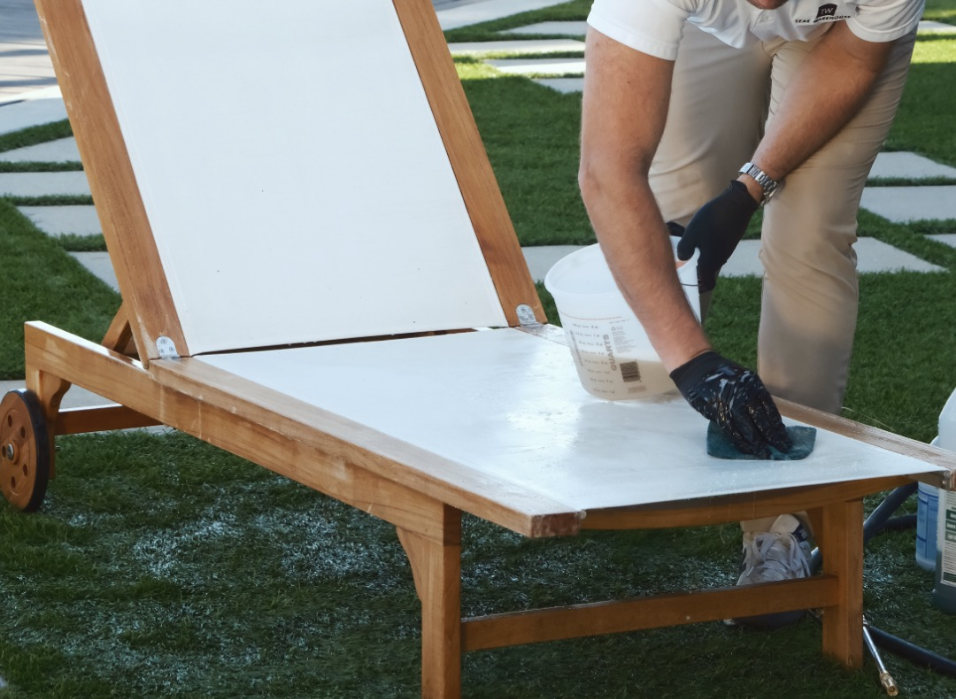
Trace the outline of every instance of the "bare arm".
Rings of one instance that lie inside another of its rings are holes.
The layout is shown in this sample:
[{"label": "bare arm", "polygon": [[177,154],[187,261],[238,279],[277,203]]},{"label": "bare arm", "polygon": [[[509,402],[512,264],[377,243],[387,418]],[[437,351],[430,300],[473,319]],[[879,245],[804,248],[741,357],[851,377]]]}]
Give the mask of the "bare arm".
[{"label": "bare arm", "polygon": [[[865,41],[855,36],[844,21],[833,25],[801,65],[783,97],[775,115],[753,157],[753,162],[777,182],[783,179],[829,141],[859,110],[884,66],[895,42],[877,43]],[[763,193],[754,180],[743,174],[740,178],[758,201]]]},{"label": "bare arm", "polygon": [[647,180],[650,164],[663,132],[674,64],[627,48],[591,29],[588,34],[586,52],[588,61],[583,100],[581,164],[579,178],[583,198],[598,238],[619,287],[640,321],[669,372],[710,348],[710,344],[695,317],[678,282],[668,232]]}]

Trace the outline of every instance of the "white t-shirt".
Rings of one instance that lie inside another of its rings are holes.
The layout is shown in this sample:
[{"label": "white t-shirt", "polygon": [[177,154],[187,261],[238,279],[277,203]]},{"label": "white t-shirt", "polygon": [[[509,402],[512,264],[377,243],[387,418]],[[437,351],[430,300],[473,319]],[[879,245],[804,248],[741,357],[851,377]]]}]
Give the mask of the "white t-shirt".
[{"label": "white t-shirt", "polygon": [[587,22],[599,32],[636,50],[667,60],[675,60],[685,20],[731,46],[739,48],[756,41],[785,40],[810,40],[823,33],[833,22],[846,21],[848,27],[858,38],[873,42],[887,42],[905,35],[915,29],[922,14],[925,0],[791,0],[776,10],[760,10],[744,0],[595,0]]}]

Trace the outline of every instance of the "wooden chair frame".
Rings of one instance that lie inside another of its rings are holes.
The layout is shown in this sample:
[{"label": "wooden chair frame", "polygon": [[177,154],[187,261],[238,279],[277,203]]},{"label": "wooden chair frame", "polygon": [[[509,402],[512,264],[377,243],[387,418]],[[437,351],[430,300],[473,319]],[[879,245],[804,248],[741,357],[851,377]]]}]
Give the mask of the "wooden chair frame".
[{"label": "wooden chair frame", "polygon": [[[510,507],[482,498],[480,490],[453,490],[424,482],[410,484],[397,463],[362,445],[372,439],[344,440],[329,433],[342,430],[334,416],[318,415],[301,405],[276,409],[276,397],[256,389],[257,402],[238,401],[221,376],[191,360],[159,361],[147,370],[139,360],[39,322],[26,325],[27,387],[39,396],[55,434],[73,434],[159,424],[172,426],[394,524],[411,564],[422,607],[422,696],[427,697],[459,697],[462,652],[810,608],[823,610],[823,652],[851,669],[862,665],[863,496],[910,482],[906,477],[883,478],[660,505],[578,512],[562,511],[556,502],[522,502]],[[717,524],[800,510],[809,510],[816,521],[817,539],[826,542],[823,574],[807,579],[739,588],[726,588],[464,619],[460,615],[461,512],[468,511],[530,537],[569,536],[584,530],[648,529]],[[951,469],[953,460],[941,450],[781,400],[784,415]],[[59,411],[59,401],[72,383],[119,402],[119,407]]]},{"label": "wooden chair frame", "polygon": [[[466,473],[457,487],[428,474],[455,467],[432,454],[382,437],[361,426],[254,385],[236,385],[235,378],[190,358],[173,307],[106,85],[79,0],[36,0],[71,117],[125,301],[101,345],[39,322],[26,324],[26,387],[39,397],[52,436],[164,424],[190,434],[392,523],[409,558],[422,608],[422,696],[429,698],[460,696],[462,652],[808,608],[823,609],[823,653],[854,669],[862,663],[862,497],[910,481],[899,476],[676,503],[581,512],[532,493],[502,494],[489,483],[469,483]],[[823,574],[803,580],[461,619],[461,512],[468,512],[529,537],[573,536],[581,531],[694,526],[742,520],[798,510],[811,511],[819,540],[826,542]],[[561,331],[542,324],[545,318],[429,0],[394,0],[510,324],[549,341],[561,341]],[[956,459],[938,449],[859,424],[781,401],[782,411],[789,417],[952,470]],[[73,383],[118,403],[114,407],[60,410],[61,398]],[[171,337],[184,358],[161,360],[156,341],[160,337]],[[920,477],[941,485],[938,474]]]}]

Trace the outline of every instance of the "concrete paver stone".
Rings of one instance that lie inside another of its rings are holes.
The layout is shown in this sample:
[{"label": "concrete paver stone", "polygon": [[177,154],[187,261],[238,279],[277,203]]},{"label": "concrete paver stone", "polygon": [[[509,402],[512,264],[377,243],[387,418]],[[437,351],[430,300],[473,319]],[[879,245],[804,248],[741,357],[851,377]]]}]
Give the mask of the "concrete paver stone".
[{"label": "concrete paver stone", "polygon": [[[945,268],[934,265],[917,257],[874,238],[861,237],[854,246],[858,257],[857,268],[859,273],[869,273],[907,271],[928,272],[946,272]],[[760,240],[746,240],[741,242],[728,262],[721,271],[721,276],[761,276],[764,272],[759,258]]]},{"label": "concrete paver stone", "polygon": [[532,276],[535,281],[543,281],[547,273],[559,260],[581,248],[583,246],[567,245],[555,245],[551,246],[524,247],[522,250]]},{"label": "concrete paver stone", "polygon": [[513,34],[528,35],[532,34],[551,35],[584,36],[587,31],[587,21],[550,21],[548,22],[542,22],[516,28],[501,31],[500,34]]},{"label": "concrete paver stone", "polygon": [[91,192],[85,173],[81,171],[63,172],[0,173],[0,196],[9,196],[28,197],[64,195],[75,196],[90,196]]},{"label": "concrete paver stone", "polygon": [[584,59],[546,58],[539,59],[533,58],[518,58],[514,59],[494,59],[485,62],[504,73],[516,75],[552,75],[557,76],[571,74],[583,75],[585,68]]},{"label": "concrete paver stone", "polygon": [[437,14],[441,28],[445,31],[470,25],[510,16],[524,12],[542,9],[564,3],[568,0],[486,0],[488,1],[453,7],[446,9],[442,7],[437,8]]},{"label": "concrete paver stone", "polygon": [[9,162],[45,162],[49,163],[72,162],[80,162],[81,160],[75,138],[71,137],[7,151],[0,153],[0,161]]},{"label": "concrete paver stone", "polygon": [[572,78],[540,78],[534,79],[534,82],[562,93],[567,94],[579,92],[583,92],[584,79],[583,78],[570,77]]},{"label": "concrete paver stone", "polygon": [[104,252],[72,252],[69,254],[78,261],[89,271],[117,292],[119,291],[118,283],[108,253]]},{"label": "concrete paver stone", "polygon": [[927,238],[943,243],[952,247],[956,248],[956,233],[948,233],[944,234],[931,234],[926,236]]},{"label": "concrete paver stone", "polygon": [[899,223],[928,219],[956,219],[956,185],[946,186],[891,187],[869,187],[864,189],[861,205],[868,210],[891,221]]},{"label": "concrete paver stone", "polygon": [[956,26],[940,22],[927,20],[919,21],[918,28],[918,33],[956,33]]},{"label": "concrete paver stone", "polygon": [[68,119],[63,99],[57,95],[12,103],[0,104],[0,134],[9,133],[31,127]]},{"label": "concrete paver stone", "polygon": [[854,246],[858,257],[858,272],[863,273],[890,272],[902,271],[934,273],[947,272],[947,269],[931,263],[877,239],[869,237],[861,237]]},{"label": "concrete paver stone", "polygon": [[451,53],[456,55],[463,54],[477,54],[497,52],[521,53],[539,53],[577,51],[583,51],[585,46],[583,42],[570,39],[547,39],[545,40],[527,40],[484,42],[450,43],[449,48]]},{"label": "concrete paver stone", "polygon": [[72,205],[68,206],[26,206],[18,207],[19,211],[28,218],[39,228],[48,235],[56,237],[66,234],[89,236],[102,234],[102,228],[95,207],[91,205]]},{"label": "concrete paver stone", "polygon": [[889,178],[893,177],[915,179],[938,177],[945,177],[956,178],[956,168],[937,163],[923,156],[909,152],[881,152],[877,157],[869,175],[870,178]]}]

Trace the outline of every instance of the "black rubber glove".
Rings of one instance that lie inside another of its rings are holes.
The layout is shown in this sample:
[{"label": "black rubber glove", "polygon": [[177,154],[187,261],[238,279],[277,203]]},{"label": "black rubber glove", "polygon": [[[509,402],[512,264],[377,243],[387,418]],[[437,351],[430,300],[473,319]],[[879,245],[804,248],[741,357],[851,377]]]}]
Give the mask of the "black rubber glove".
[{"label": "black rubber glove", "polygon": [[691,259],[695,249],[699,248],[698,271],[699,292],[703,294],[713,289],[716,284],[717,274],[730,257],[744,234],[748,224],[760,204],[752,198],[744,183],[734,180],[724,192],[701,207],[688,224],[677,247],[678,257],[681,261]]},{"label": "black rubber glove", "polygon": [[718,425],[741,452],[769,457],[768,444],[786,453],[792,446],[779,412],[766,388],[756,373],[744,368],[714,352],[710,351],[696,357],[673,371],[670,375],[684,397],[695,410]]}]

